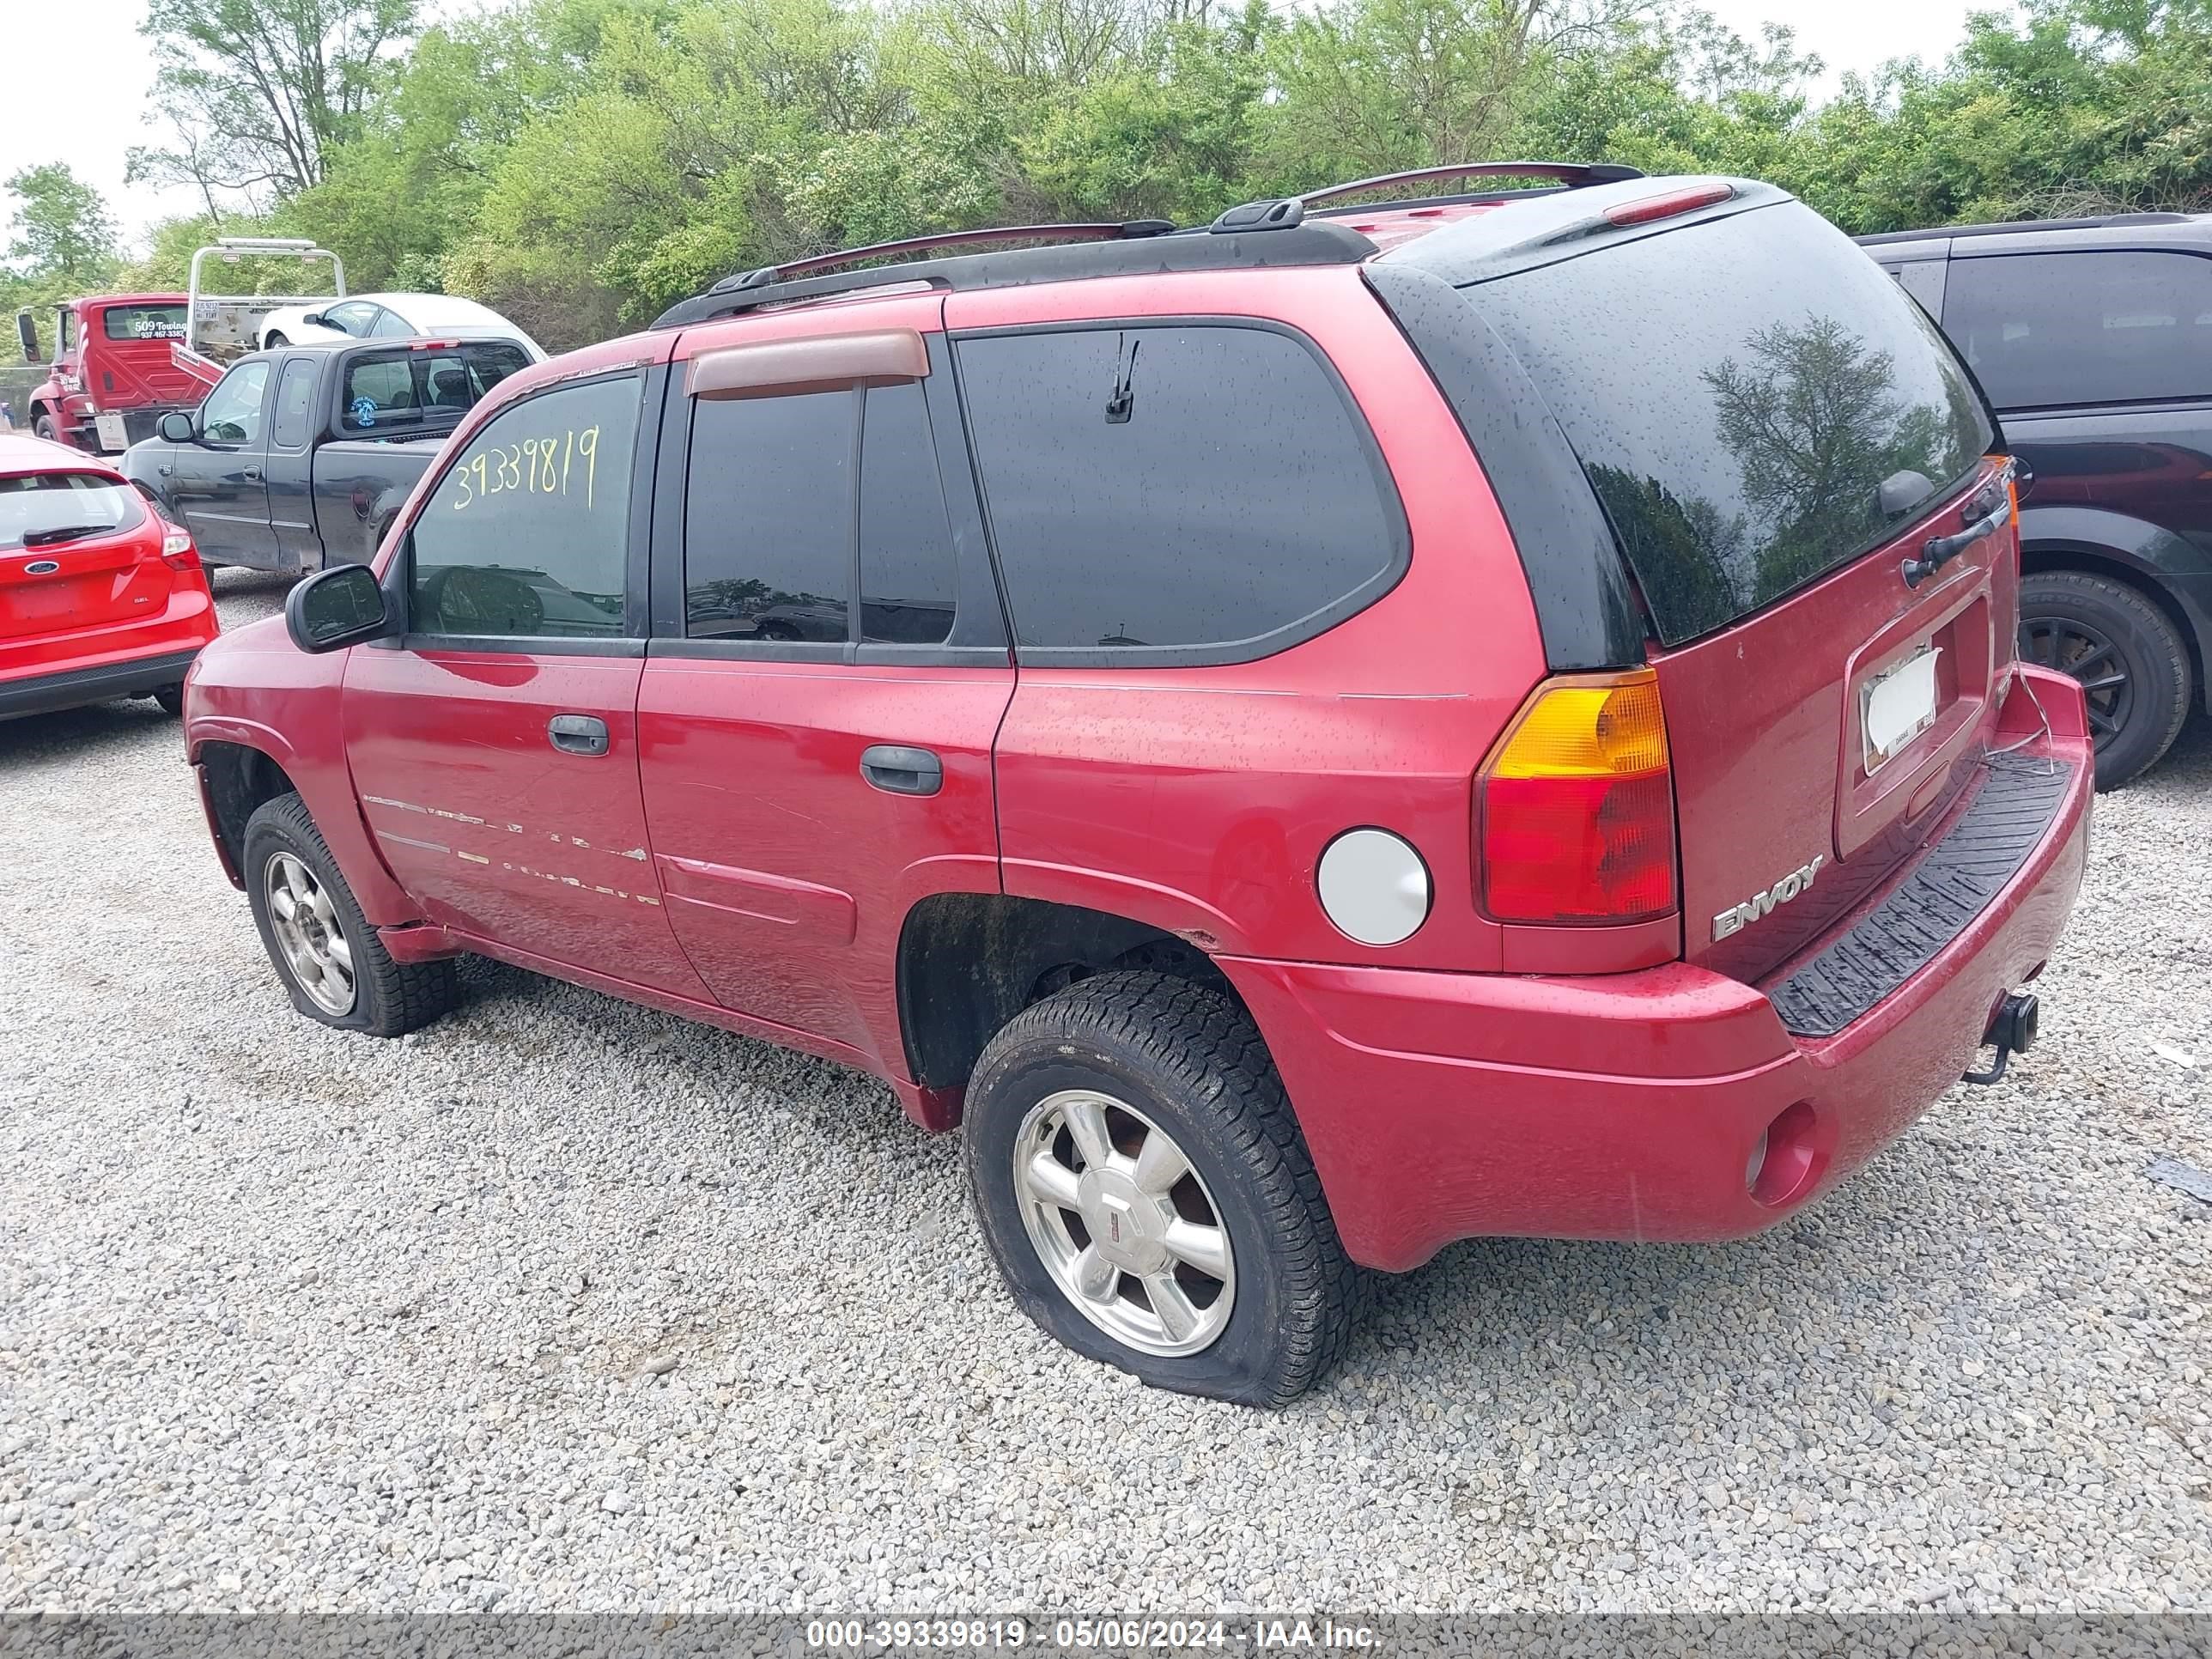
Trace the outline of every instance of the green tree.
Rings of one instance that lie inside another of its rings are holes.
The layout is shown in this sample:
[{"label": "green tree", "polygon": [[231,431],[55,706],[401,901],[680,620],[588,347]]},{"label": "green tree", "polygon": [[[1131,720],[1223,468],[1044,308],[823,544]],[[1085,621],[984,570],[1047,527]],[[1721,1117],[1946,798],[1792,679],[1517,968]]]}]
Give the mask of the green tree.
[{"label": "green tree", "polygon": [[154,98],[178,132],[176,147],[133,150],[132,176],[165,182],[189,182],[201,191],[211,216],[218,211],[216,191],[242,192],[252,201],[279,200],[321,181],[327,153],[354,134],[380,80],[383,59],[414,33],[422,0],[151,0],[140,31],[153,41],[157,67]]},{"label": "green tree", "polygon": [[79,287],[105,283],[117,264],[117,229],[102,198],[94,188],[77,179],[65,163],[53,162],[19,170],[4,181],[4,189],[15,200],[6,256],[18,276],[35,280],[54,279]]}]

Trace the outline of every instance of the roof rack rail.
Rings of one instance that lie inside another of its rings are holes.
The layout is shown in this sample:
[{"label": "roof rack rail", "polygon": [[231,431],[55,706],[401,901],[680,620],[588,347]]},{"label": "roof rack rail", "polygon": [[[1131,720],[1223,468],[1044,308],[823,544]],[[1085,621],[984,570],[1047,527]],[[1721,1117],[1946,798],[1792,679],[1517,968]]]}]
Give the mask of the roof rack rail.
[{"label": "roof rack rail", "polygon": [[1073,243],[1151,237],[1171,233],[1176,227],[1166,220],[1136,221],[1000,227],[927,234],[824,253],[732,275],[715,283],[708,292],[715,295],[750,290],[891,255],[1017,241]]},{"label": "roof rack rail", "polygon": [[2142,211],[2095,216],[1936,227],[1922,229],[1862,234],[1853,239],[1862,246],[1881,246],[1944,238],[1978,237],[2059,230],[2146,227],[2192,222],[2192,216],[2178,212]]},{"label": "roof rack rail", "polygon": [[[1552,180],[1553,189],[1571,189],[1643,178],[1641,170],[1624,164],[1545,161],[1486,161],[1407,170],[1326,186],[1296,197],[1260,199],[1230,209],[1215,220],[1210,228],[1217,234],[1286,228],[1300,224],[1309,211],[1340,198],[1397,185],[1465,178],[1531,177]],[[1504,192],[1486,191],[1377,206],[1425,206],[1482,200]],[[1322,211],[1337,214],[1358,210],[1348,207],[1322,208]]]},{"label": "roof rack rail", "polygon": [[[730,276],[702,295],[674,304],[653,322],[656,329],[691,325],[767,307],[860,295],[869,289],[923,287],[948,291],[996,288],[1050,281],[1233,268],[1268,268],[1356,263],[1376,254],[1376,244],[1346,226],[1320,222],[1289,234],[1246,239],[1176,229],[1162,221],[1139,221],[1123,224],[1006,227],[975,232],[948,233],[821,256]],[[891,252],[921,252],[977,245],[986,251],[910,259],[856,270],[834,269]],[[992,251],[994,243],[1036,243],[1049,244]]]},{"label": "roof rack rail", "polygon": [[1643,170],[1623,164],[1520,161],[1489,161],[1425,167],[1394,173],[1324,187],[1304,193],[1295,198],[1309,209],[1323,203],[1390,185],[1455,178],[1528,176],[1547,179],[1571,189],[1616,182],[1644,177]]}]

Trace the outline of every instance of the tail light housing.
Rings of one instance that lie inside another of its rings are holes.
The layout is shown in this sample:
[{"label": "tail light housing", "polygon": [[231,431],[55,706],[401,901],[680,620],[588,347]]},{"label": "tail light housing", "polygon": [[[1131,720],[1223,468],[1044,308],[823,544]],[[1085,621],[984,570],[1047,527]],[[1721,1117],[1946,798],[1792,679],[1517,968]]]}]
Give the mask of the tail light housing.
[{"label": "tail light housing", "polygon": [[173,570],[181,573],[187,573],[199,569],[201,563],[192,537],[187,530],[175,525],[164,523],[161,556],[162,562]]},{"label": "tail light housing", "polygon": [[1645,668],[1616,674],[1560,676],[1547,681],[1527,702],[1476,777],[1477,853],[1485,912],[1502,921],[1578,924],[1627,923],[1668,915],[1678,908],[1674,802],[1665,727],[1656,672]]}]

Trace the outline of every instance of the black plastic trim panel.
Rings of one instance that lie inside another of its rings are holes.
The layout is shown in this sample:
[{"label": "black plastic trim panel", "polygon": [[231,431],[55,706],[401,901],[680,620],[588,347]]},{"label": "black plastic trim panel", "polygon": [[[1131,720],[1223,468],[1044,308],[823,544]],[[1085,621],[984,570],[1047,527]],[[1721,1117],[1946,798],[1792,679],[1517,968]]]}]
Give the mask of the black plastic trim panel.
[{"label": "black plastic trim panel", "polygon": [[1903,883],[1854,927],[1767,994],[1790,1034],[1802,1037],[1831,1037],[1868,1012],[1962,933],[2020,869],[2042,839],[2067,796],[2074,768],[2062,762],[2002,756],[1992,758],[1988,779],[1972,805]]}]

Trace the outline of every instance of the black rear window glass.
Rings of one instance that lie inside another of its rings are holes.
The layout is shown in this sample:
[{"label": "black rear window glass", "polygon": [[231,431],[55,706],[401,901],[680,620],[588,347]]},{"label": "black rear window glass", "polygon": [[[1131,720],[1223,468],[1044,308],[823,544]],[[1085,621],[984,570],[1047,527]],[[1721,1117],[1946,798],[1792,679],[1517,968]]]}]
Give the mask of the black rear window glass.
[{"label": "black rear window glass", "polygon": [[1522,359],[1553,410],[1606,509],[1665,643],[1680,643],[1747,615],[1899,533],[1972,471],[1994,433],[1969,378],[1936,329],[1871,258],[1808,209],[1791,202],[1661,234],[1473,287],[1466,291]]},{"label": "black rear window glass", "polygon": [[1998,408],[2015,408],[2212,396],[2212,260],[2180,252],[2111,250],[1954,258],[1943,313],[1946,327]]},{"label": "black rear window glass", "polygon": [[107,307],[103,313],[103,332],[107,339],[122,341],[148,339],[181,340],[185,335],[186,307],[181,304],[118,305]]},{"label": "black rear window glass", "polygon": [[406,349],[356,355],[346,367],[338,418],[343,430],[360,434],[405,435],[414,429],[449,427],[501,380],[528,365],[528,357],[519,345],[495,341],[460,343],[435,349]]},{"label": "black rear window glass", "polygon": [[137,492],[119,481],[92,473],[62,471],[0,477],[0,550],[10,551],[61,544],[131,527],[143,520],[144,512]]},{"label": "black rear window glass", "polygon": [[1308,344],[1285,333],[1243,326],[1177,325],[1044,331],[963,339],[957,347],[959,373],[1012,620],[1021,647],[1051,650],[1198,647],[1249,655],[1294,642],[1383,590],[1404,557],[1405,520],[1364,425],[1337,380]]}]

